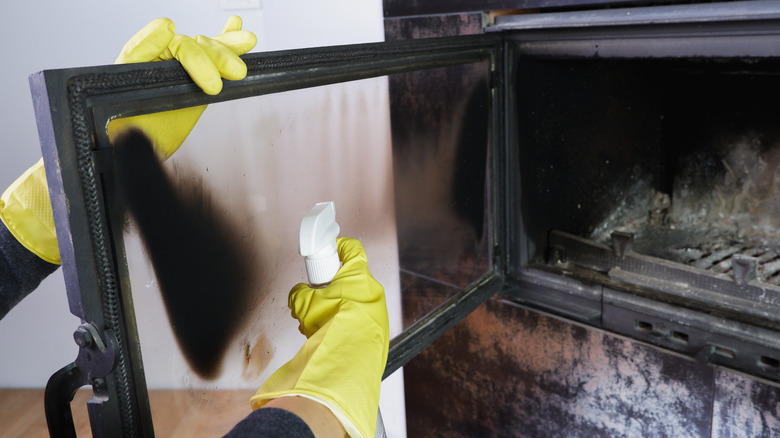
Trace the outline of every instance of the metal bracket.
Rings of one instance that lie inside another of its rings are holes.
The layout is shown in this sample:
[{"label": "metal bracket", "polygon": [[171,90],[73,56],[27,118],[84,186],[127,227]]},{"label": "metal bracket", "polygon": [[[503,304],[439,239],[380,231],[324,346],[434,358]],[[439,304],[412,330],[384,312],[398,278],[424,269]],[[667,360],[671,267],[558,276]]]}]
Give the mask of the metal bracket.
[{"label": "metal bracket", "polygon": [[735,282],[739,285],[745,285],[757,278],[759,259],[755,257],[748,256],[737,254],[732,257],[732,269]]},{"label": "metal bracket", "polygon": [[615,255],[620,258],[624,258],[626,254],[630,250],[634,240],[634,234],[626,232],[618,231],[614,231],[611,235],[611,239],[613,251]]},{"label": "metal bracket", "polygon": [[[50,436],[71,438],[76,436],[70,404],[79,388],[91,384],[93,388],[93,397],[88,404],[90,412],[96,411],[93,406],[98,405],[105,399],[105,377],[113,371],[116,361],[116,341],[109,331],[104,332],[105,342],[93,324],[85,323],[79,326],[73,334],[74,340],[80,348],[76,360],[58,371],[50,378],[45,389],[44,402],[45,412]],[[91,416],[91,421],[97,421],[100,415]]]}]

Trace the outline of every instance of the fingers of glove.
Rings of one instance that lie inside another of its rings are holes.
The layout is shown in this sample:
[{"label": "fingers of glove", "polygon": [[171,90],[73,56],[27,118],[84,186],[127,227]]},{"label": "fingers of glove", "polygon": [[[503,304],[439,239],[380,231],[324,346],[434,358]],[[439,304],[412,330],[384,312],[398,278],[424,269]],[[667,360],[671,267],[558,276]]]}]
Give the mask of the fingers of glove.
[{"label": "fingers of glove", "polygon": [[348,300],[366,303],[384,301],[384,288],[373,277],[369,271],[367,257],[362,244],[359,240],[348,238],[339,238],[337,242],[339,255],[342,262],[342,266],[328,287],[337,290],[341,297]]},{"label": "fingers of glove", "polygon": [[329,285],[323,288],[312,288],[308,285],[301,283],[291,289],[288,303],[292,316],[300,322],[299,330],[308,337],[338,313],[342,311],[343,305],[349,305],[353,310],[359,308],[376,321],[383,321],[387,319],[387,314],[383,287],[373,278],[368,269],[366,256],[362,244],[358,240],[346,238],[339,238],[338,243],[339,252],[343,265]]},{"label": "fingers of glove", "polygon": [[369,271],[365,251],[361,242],[351,238],[339,238],[337,242],[338,252],[342,262],[342,266],[329,284],[325,288],[312,289],[304,284],[300,284],[293,288],[290,295],[290,308],[293,309],[293,302],[296,298],[296,292],[314,290],[311,301],[315,303],[320,300],[347,300],[364,303],[379,303],[384,302],[384,289],[373,277]]},{"label": "fingers of glove", "polygon": [[222,31],[218,36],[211,37],[228,47],[235,53],[239,55],[246,53],[252,49],[257,44],[257,39],[253,32],[242,30],[242,19],[237,16],[231,16],[228,19]]},{"label": "fingers of glove", "polygon": [[166,49],[175,34],[175,26],[173,22],[166,18],[158,18],[149,23],[134,35],[123,47],[115,63],[127,63],[148,62],[156,60]]},{"label": "fingers of glove", "polygon": [[367,270],[367,257],[363,245],[359,240],[351,238],[342,237],[337,239],[337,249],[343,265],[349,264],[365,264]]},{"label": "fingers of glove", "polygon": [[211,38],[216,40],[228,47],[235,53],[239,55],[249,52],[253,48],[254,48],[257,42],[257,38],[251,31],[239,30],[220,34]]},{"label": "fingers of glove", "polygon": [[289,295],[288,302],[292,317],[299,321],[299,331],[308,338],[326,323],[338,312],[341,302],[340,298],[332,297],[322,295],[323,289],[314,289],[303,283],[300,283],[293,287]]},{"label": "fingers of glove", "polygon": [[219,72],[222,77],[229,80],[241,80],[247,75],[247,68],[245,64],[234,51],[221,43],[213,39],[198,34],[194,39],[196,43],[204,49]]},{"label": "fingers of glove", "polygon": [[[304,283],[300,283],[293,287],[289,295],[289,307],[294,310],[294,302],[300,301],[304,301],[308,302],[312,299],[332,299],[330,298],[338,299],[342,298],[345,280],[350,279],[349,284],[356,281],[359,282],[363,279],[371,278],[367,265],[367,258],[362,244],[359,240],[350,238],[337,238],[337,247],[342,266],[332,280],[326,287],[314,289]],[[299,300],[299,296],[307,298]]]},{"label": "fingers of glove", "polygon": [[220,73],[207,52],[191,38],[184,35],[175,35],[168,46],[171,55],[179,61],[192,79],[206,94],[215,95],[221,91],[222,87],[222,81]]},{"label": "fingers of glove", "polygon": [[[300,321],[305,316],[306,310],[309,306],[314,291],[305,283],[299,283],[292,288],[288,296],[288,306],[291,311],[291,316]],[[298,328],[303,334],[303,330],[302,326]]]},{"label": "fingers of glove", "polygon": [[243,25],[242,20],[239,16],[234,15],[228,18],[225,24],[221,33],[226,33],[241,30]]}]

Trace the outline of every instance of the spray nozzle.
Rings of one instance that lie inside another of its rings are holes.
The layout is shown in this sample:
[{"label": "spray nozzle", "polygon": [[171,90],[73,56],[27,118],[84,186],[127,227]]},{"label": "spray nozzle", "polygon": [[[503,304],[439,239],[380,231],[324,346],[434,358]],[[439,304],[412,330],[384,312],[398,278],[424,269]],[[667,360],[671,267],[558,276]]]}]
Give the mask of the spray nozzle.
[{"label": "spray nozzle", "polygon": [[306,266],[309,283],[315,285],[329,283],[333,278],[341,266],[338,254],[336,240],[341,229],[335,219],[335,202],[322,202],[315,205],[303,218],[301,222],[299,238],[299,252],[305,259]]}]

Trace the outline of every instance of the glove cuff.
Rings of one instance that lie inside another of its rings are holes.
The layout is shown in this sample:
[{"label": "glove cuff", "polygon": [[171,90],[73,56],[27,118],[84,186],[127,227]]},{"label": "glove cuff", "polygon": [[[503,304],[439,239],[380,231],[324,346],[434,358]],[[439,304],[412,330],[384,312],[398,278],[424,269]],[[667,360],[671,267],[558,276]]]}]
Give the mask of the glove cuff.
[{"label": "glove cuff", "polygon": [[0,219],[21,245],[45,261],[54,264],[61,264],[53,217],[43,164],[42,158],[10,185],[0,198]]}]

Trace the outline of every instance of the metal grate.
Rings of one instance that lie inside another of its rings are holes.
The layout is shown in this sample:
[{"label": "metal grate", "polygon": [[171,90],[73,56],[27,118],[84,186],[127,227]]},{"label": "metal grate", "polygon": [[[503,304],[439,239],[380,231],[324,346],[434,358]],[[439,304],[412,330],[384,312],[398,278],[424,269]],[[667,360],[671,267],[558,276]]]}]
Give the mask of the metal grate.
[{"label": "metal grate", "polygon": [[780,285],[780,248],[766,245],[758,245],[737,241],[717,241],[699,244],[695,246],[687,246],[667,249],[670,256],[674,261],[722,275],[734,276],[733,270],[735,257],[749,257],[757,260],[756,281]]}]

